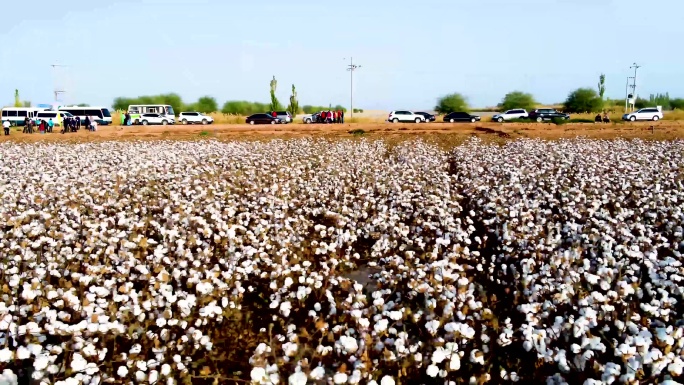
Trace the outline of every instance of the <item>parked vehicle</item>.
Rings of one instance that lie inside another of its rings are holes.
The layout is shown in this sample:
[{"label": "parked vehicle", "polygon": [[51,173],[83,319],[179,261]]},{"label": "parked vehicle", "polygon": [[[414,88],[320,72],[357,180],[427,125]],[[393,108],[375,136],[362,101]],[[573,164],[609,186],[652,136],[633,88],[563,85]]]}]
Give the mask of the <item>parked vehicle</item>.
[{"label": "parked vehicle", "polygon": [[201,124],[205,125],[214,123],[214,119],[212,117],[199,112],[180,112],[178,119],[182,124]]},{"label": "parked vehicle", "polygon": [[46,122],[52,119],[54,124],[60,126],[66,117],[75,117],[70,113],[65,111],[47,110],[43,110],[34,115],[34,123],[39,124],[41,120],[45,120]]},{"label": "parked vehicle", "polygon": [[511,120],[516,119],[524,118],[528,118],[529,114],[525,109],[512,109],[506,111],[502,113],[493,115],[492,119],[493,121],[502,122]]},{"label": "parked vehicle", "polygon": [[313,114],[308,114],[303,116],[302,118],[302,122],[306,124],[318,123],[320,119],[320,112],[317,112]]},{"label": "parked vehicle", "polygon": [[473,122],[480,121],[481,117],[477,115],[472,115],[466,112],[452,112],[444,116],[444,122],[448,122],[452,123],[457,122]]},{"label": "parked vehicle", "polygon": [[422,115],[409,111],[403,110],[398,111],[392,111],[389,115],[387,121],[392,123],[405,122],[410,122],[421,123],[426,121],[426,118]]},{"label": "parked vehicle", "polygon": [[59,111],[63,111],[68,112],[74,116],[80,117],[81,121],[84,121],[87,116],[91,119],[95,118],[96,123],[100,125],[107,125],[112,123],[112,119],[111,114],[108,108],[104,107],[98,107],[90,106],[86,107],[80,106],[62,106],[64,107],[59,107]]},{"label": "parked vehicle", "polygon": [[147,113],[140,115],[139,120],[140,120],[140,124],[145,125],[162,125],[175,124],[175,119],[170,118],[165,115],[158,114],[154,113]]},{"label": "parked vehicle", "polygon": [[255,124],[279,124],[282,122],[280,118],[274,117],[272,115],[264,113],[254,114],[246,118],[246,123],[254,125]]},{"label": "parked vehicle", "polygon": [[130,105],[129,106],[127,111],[131,117],[131,122],[134,124],[140,124],[142,120],[141,117],[142,114],[158,114],[164,117],[169,121],[173,120],[175,123],[175,113],[172,106],[168,105]]},{"label": "parked vehicle", "polygon": [[656,121],[662,119],[663,115],[662,111],[655,107],[649,107],[643,108],[638,110],[634,112],[628,113],[623,115],[622,119],[626,121],[649,120]]},{"label": "parked vehicle", "polygon": [[292,123],[293,119],[291,114],[287,111],[276,111],[277,118],[281,120],[281,123],[286,123],[284,124]]},{"label": "parked vehicle", "polygon": [[19,126],[23,125],[27,117],[32,120],[38,112],[35,108],[31,107],[7,107],[2,109],[1,119],[3,123],[8,120],[12,126]]},{"label": "parked vehicle", "polygon": [[436,120],[436,116],[432,114],[425,112],[417,112],[415,113],[424,117],[426,122],[433,122]]},{"label": "parked vehicle", "polygon": [[570,115],[565,113],[560,112],[554,109],[536,109],[528,114],[529,119],[534,120],[538,122],[541,122],[545,120],[551,120],[555,118],[562,119],[566,120],[570,118]]}]

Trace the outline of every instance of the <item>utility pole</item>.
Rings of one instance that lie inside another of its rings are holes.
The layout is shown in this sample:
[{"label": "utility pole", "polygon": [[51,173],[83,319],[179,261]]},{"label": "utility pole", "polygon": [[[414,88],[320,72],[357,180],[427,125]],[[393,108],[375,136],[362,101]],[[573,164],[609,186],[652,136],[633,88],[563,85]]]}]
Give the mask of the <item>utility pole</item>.
[{"label": "utility pole", "polygon": [[[58,83],[56,73],[55,76],[55,81],[54,98],[55,104],[59,105],[59,101],[60,97],[59,96],[66,93],[66,91],[63,86],[62,84],[61,87]],[[51,66],[53,70],[55,73],[57,68],[65,68],[68,66],[64,65],[56,64],[52,64]]]},{"label": "utility pole", "polygon": [[642,66],[637,65],[637,63],[633,63],[633,65],[629,67],[631,68],[629,69],[634,68],[634,76],[632,77],[633,81],[632,88],[632,94],[634,101],[632,105],[632,111],[634,111],[636,99],[637,98],[636,89],[636,83],[637,69],[641,67]]},{"label": "utility pole", "polygon": [[350,63],[347,67],[347,71],[351,72],[350,73],[350,110],[351,118],[353,118],[353,72],[357,69],[362,67],[353,63],[353,58],[350,57]]}]

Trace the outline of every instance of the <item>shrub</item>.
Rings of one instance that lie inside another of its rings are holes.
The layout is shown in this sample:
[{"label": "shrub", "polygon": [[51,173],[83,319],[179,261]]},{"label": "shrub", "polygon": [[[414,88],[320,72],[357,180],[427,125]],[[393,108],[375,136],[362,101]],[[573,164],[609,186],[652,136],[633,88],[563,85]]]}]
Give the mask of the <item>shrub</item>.
[{"label": "shrub", "polygon": [[528,110],[533,110],[537,104],[532,95],[528,93],[524,93],[520,91],[514,91],[505,95],[502,101],[499,105],[500,109],[503,111],[512,109],[521,108]]},{"label": "shrub", "polygon": [[602,108],[602,102],[595,90],[588,88],[579,88],[569,94],[564,104],[564,111],[568,113],[600,112]]},{"label": "shrub", "polygon": [[355,136],[360,136],[365,134],[365,131],[362,129],[354,129],[356,130],[351,130],[347,132]]},{"label": "shrub", "polygon": [[439,99],[435,109],[438,113],[443,114],[447,114],[453,112],[465,112],[469,111],[469,106],[468,106],[466,98],[462,95],[458,93],[453,93],[443,97]]}]

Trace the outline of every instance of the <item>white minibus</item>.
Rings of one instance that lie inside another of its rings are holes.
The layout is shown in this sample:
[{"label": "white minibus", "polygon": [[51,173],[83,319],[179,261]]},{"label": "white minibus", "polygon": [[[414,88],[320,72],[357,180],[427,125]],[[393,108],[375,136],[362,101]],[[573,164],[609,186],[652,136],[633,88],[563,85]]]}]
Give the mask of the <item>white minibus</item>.
[{"label": "white minibus", "polygon": [[101,125],[107,125],[112,124],[112,119],[111,114],[108,108],[104,107],[89,106],[85,107],[81,106],[63,106],[59,108],[59,111],[64,111],[69,113],[74,116],[79,117],[81,121],[85,121],[86,116],[91,118],[92,120],[94,116],[96,122]]}]

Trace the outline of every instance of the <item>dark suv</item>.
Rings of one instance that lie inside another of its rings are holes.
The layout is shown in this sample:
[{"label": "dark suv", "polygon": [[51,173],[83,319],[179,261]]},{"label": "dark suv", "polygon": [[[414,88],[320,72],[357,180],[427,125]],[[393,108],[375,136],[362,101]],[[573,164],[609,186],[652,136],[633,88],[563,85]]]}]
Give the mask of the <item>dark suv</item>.
[{"label": "dark suv", "polygon": [[570,118],[570,115],[560,112],[554,109],[537,109],[528,113],[528,117],[532,120],[536,120],[537,122],[541,122],[545,120],[551,120],[555,118],[560,119],[564,119],[566,120]]}]

